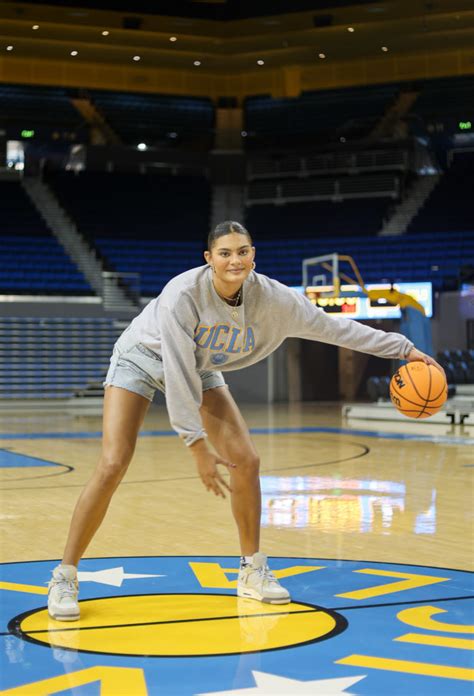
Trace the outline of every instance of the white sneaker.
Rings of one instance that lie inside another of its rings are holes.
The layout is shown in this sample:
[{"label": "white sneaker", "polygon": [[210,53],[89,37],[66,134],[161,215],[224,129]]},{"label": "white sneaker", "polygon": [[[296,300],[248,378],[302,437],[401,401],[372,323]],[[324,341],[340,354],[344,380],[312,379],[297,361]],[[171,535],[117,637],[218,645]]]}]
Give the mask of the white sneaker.
[{"label": "white sneaker", "polygon": [[253,555],[252,564],[242,567],[239,572],[237,590],[238,597],[250,598],[267,603],[276,604],[284,604],[289,603],[291,599],[288,591],[282,587],[270,570],[267,564],[267,558],[265,554],[258,552]]},{"label": "white sneaker", "polygon": [[59,565],[54,569],[52,578],[49,584],[48,603],[48,612],[50,617],[56,620],[63,621],[74,621],[79,619],[80,613],[78,601],[78,591],[77,570],[75,566],[69,565]]}]

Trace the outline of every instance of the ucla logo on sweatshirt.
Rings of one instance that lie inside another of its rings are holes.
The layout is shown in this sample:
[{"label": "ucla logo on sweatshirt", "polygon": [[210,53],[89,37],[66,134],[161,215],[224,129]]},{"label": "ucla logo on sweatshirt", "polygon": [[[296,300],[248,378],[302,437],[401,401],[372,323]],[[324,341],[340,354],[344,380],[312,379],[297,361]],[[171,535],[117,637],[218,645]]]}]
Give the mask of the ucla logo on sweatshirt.
[{"label": "ucla logo on sweatshirt", "polygon": [[208,326],[199,324],[195,332],[194,341],[199,348],[207,349],[215,353],[216,360],[211,359],[214,364],[221,364],[227,361],[232,354],[248,353],[252,352],[255,346],[255,338],[253,330],[250,326],[244,329],[226,324],[217,324],[213,326]]}]

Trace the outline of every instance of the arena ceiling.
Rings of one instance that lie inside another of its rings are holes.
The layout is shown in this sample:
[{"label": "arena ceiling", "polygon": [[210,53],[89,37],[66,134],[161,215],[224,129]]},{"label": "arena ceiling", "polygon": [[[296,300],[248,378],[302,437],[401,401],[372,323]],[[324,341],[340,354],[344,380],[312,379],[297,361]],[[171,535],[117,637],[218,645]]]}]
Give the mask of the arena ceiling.
[{"label": "arena ceiling", "polygon": [[[306,11],[325,11],[340,7],[365,4],[376,3],[377,0],[315,0],[242,0],[101,0],[51,0],[48,4],[67,7],[87,7],[91,9],[111,10],[120,12],[183,17],[225,21]],[[37,2],[33,0],[32,4],[46,4],[43,2]]]},{"label": "arena ceiling", "polygon": [[347,0],[259,0],[133,0],[53,0],[49,3],[0,0],[0,81],[116,88],[173,93],[243,94],[269,92],[293,97],[304,89],[379,81],[388,81],[474,72],[474,0],[375,0],[357,3]]}]

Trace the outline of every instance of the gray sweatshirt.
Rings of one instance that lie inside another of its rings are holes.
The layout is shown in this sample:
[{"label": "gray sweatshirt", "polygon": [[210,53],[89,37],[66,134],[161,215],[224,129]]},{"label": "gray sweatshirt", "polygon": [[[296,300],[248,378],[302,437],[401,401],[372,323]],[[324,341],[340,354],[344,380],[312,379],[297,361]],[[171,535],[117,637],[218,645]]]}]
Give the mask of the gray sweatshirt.
[{"label": "gray sweatshirt", "polygon": [[132,322],[127,332],[135,337],[136,341],[162,356],[167,407],[171,425],[188,445],[205,436],[199,409],[202,402],[202,386],[199,370],[230,371],[247,367],[263,359],[274,351],[288,337],[298,337],[340,346],[386,358],[404,358],[414,345],[401,334],[377,330],[349,319],[329,315],[314,305],[302,294],[262,274],[251,272],[243,285],[241,306],[233,308],[221,299],[215,290],[212,281],[212,270],[206,265],[179,274],[167,284],[160,295],[149,303]]}]

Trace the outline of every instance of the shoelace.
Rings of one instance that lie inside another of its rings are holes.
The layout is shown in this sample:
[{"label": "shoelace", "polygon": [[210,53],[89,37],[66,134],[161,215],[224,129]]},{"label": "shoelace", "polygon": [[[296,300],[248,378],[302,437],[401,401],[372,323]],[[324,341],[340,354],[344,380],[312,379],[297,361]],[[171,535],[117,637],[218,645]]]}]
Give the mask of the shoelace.
[{"label": "shoelace", "polygon": [[259,574],[261,575],[263,580],[266,580],[271,583],[276,583],[278,582],[276,578],[271,571],[268,566],[263,566],[258,569]]},{"label": "shoelace", "polygon": [[57,580],[57,589],[60,600],[67,598],[75,598],[76,593],[77,589],[75,581],[68,580],[64,579],[65,580]]}]

